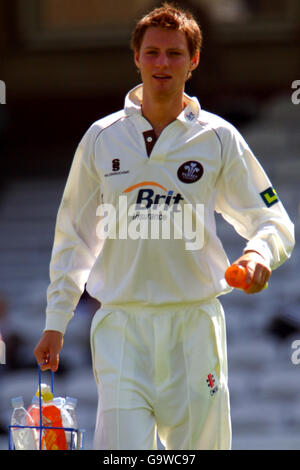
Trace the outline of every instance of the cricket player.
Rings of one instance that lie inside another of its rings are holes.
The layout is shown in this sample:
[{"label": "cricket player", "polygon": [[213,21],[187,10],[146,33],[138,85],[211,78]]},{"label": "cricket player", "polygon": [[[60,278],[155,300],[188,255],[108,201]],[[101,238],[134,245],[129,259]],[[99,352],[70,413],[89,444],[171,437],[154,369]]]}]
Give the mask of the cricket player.
[{"label": "cricket player", "polygon": [[65,188],[57,218],[54,243],[50,266],[50,283],[47,293],[46,325],[41,339],[35,349],[35,356],[42,369],[57,370],[64,334],[85,286],[89,294],[102,304],[91,324],[91,345],[94,373],[99,395],[94,442],[94,449],[156,449],[156,430],[166,449],[231,449],[231,429],[224,312],[218,297],[231,290],[223,276],[230,263],[216,232],[214,213],[219,212],[246,241],[244,251],[236,261],[247,268],[248,294],[260,293],[272,272],[290,257],[294,244],[294,227],[262,167],[237,129],[223,119],[202,109],[197,98],[185,94],[185,83],[198,65],[202,39],[200,28],[190,14],[166,3],[142,18],[135,27],[132,38],[135,63],[141,75],[141,83],[127,94],[123,109],[93,123],[79,143]]}]

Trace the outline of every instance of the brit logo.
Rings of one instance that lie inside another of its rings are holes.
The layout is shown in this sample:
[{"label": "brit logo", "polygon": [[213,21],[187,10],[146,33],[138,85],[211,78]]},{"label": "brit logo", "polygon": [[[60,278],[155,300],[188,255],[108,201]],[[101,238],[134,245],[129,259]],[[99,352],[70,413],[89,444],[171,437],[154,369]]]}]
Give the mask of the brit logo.
[{"label": "brit logo", "polygon": [[203,167],[199,162],[195,161],[188,161],[179,167],[177,174],[178,178],[183,182],[188,184],[193,183],[199,180],[202,176],[204,171]]},{"label": "brit logo", "polygon": [[212,396],[218,391],[218,387],[219,386],[215,385],[215,379],[213,374],[208,374],[206,381],[208,386],[210,389],[210,395]]}]

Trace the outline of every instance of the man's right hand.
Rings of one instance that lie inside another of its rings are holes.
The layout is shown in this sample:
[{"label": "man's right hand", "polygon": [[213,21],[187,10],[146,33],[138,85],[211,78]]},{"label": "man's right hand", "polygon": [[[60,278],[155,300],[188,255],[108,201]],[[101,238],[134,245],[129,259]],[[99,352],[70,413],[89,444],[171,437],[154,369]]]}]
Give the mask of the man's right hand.
[{"label": "man's right hand", "polygon": [[59,353],[62,348],[63,344],[63,335],[61,332],[52,330],[46,330],[34,350],[34,354],[38,363],[40,366],[42,371],[49,370],[56,372],[58,368],[59,362]]}]

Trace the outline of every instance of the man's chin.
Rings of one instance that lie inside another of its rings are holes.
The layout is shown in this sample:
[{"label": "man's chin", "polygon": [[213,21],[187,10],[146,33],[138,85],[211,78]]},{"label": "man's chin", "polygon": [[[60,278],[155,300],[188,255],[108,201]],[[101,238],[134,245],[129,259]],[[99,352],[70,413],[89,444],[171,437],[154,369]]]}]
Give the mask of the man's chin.
[{"label": "man's chin", "polygon": [[152,90],[154,95],[162,97],[167,97],[165,98],[172,96],[174,93],[173,87],[171,87],[169,83],[165,83],[161,84],[156,85],[158,86],[153,86]]}]

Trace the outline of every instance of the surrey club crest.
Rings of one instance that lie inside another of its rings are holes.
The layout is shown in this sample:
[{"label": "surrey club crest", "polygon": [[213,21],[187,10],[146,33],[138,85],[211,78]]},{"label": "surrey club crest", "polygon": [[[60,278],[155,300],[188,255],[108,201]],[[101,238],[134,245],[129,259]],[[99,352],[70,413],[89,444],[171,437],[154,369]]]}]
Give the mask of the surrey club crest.
[{"label": "surrey club crest", "polygon": [[203,167],[199,162],[195,161],[188,161],[179,167],[177,174],[179,180],[183,182],[188,184],[193,183],[197,181],[202,177],[203,173],[204,172]]}]

